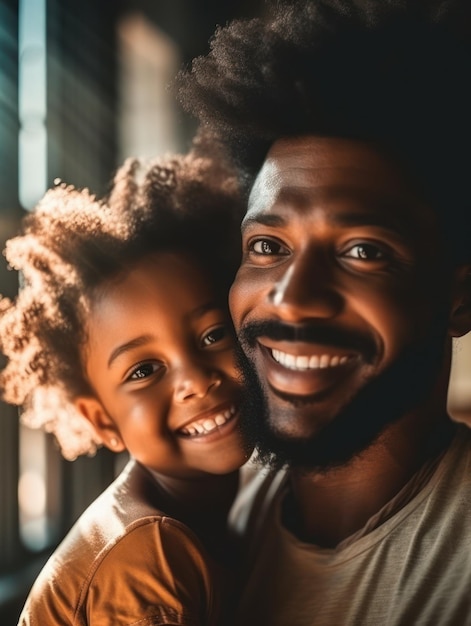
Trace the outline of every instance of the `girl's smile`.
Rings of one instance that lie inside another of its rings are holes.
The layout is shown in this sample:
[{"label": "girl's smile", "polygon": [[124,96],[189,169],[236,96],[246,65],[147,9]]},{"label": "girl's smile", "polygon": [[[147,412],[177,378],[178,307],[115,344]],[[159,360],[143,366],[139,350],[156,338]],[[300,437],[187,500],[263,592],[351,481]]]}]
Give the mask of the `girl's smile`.
[{"label": "girl's smile", "polygon": [[92,422],[107,445],[113,439],[139,461],[157,472],[183,478],[205,473],[226,474],[238,468],[246,459],[238,429],[238,411],[240,396],[233,356],[233,334],[226,307],[218,301],[202,268],[184,253],[162,252],[145,256],[133,268],[99,291],[93,300],[87,325],[88,341],[83,351],[87,375],[96,395],[77,399],[77,406]]}]

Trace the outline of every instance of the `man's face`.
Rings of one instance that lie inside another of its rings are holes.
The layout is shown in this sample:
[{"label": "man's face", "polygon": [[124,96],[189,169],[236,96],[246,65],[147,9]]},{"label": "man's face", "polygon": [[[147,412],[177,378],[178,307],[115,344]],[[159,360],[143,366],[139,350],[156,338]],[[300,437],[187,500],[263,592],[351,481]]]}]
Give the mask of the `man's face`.
[{"label": "man's face", "polygon": [[[254,185],[243,225],[243,260],[230,294],[231,311],[244,354],[242,360],[249,379],[254,372],[257,401],[263,400],[249,419],[265,423],[256,437],[261,451],[281,453],[294,444],[293,453],[284,460],[296,463],[298,450],[308,450],[301,463],[322,466],[344,462],[372,442],[385,426],[420,400],[418,396],[434,384],[442,360],[447,326],[443,319],[446,297],[439,232],[434,213],[421,202],[406,178],[394,163],[371,146],[356,141],[312,136],[275,142]],[[316,440],[323,444],[317,461]],[[341,441],[342,452],[335,448],[345,436],[350,442]],[[323,432],[335,435],[324,441]]]}]

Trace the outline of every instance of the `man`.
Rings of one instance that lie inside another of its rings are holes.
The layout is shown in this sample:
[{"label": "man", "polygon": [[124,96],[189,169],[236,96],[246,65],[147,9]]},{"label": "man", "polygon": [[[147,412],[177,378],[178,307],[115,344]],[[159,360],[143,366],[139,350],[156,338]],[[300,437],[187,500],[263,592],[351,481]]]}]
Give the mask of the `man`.
[{"label": "man", "polygon": [[469,173],[471,166],[471,99],[467,83],[471,64],[468,8],[465,2],[306,0],[278,2],[264,18],[231,24],[216,33],[209,56],[195,60],[191,74],[183,73],[179,80],[181,101],[228,143],[249,192],[247,213],[243,223],[243,259],[229,299],[242,350],[241,363],[250,397],[245,430],[257,445],[260,460],[272,469],[249,476],[234,509],[233,522],[246,550],[238,624],[341,626],[471,625],[471,439],[467,429],[451,423],[446,408],[452,339],[471,330],[471,243]]}]

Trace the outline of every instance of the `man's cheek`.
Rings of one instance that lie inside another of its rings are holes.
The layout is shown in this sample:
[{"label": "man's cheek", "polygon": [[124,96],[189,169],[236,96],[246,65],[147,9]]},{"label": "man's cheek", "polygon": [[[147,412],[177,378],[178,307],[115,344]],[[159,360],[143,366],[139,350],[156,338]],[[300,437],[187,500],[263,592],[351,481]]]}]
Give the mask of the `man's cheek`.
[{"label": "man's cheek", "polygon": [[236,278],[236,280],[232,286],[229,293],[229,306],[234,325],[237,331],[239,330],[244,318],[252,309],[253,295],[252,291],[246,281]]}]

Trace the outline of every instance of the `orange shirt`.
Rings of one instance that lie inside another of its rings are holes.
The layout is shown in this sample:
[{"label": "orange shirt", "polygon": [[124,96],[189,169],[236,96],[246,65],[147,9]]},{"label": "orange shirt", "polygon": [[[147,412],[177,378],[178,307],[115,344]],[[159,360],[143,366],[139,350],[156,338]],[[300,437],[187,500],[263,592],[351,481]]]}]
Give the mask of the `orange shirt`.
[{"label": "orange shirt", "polygon": [[153,625],[215,626],[218,622],[220,594],[214,588],[216,578],[213,564],[196,535],[184,524],[163,514],[157,506],[159,497],[156,482],[146,470],[134,461],[130,461],[119,477],[82,515],[46,564],[31,590],[20,618],[20,626],[90,625],[97,626],[111,626],[130,624]]}]

